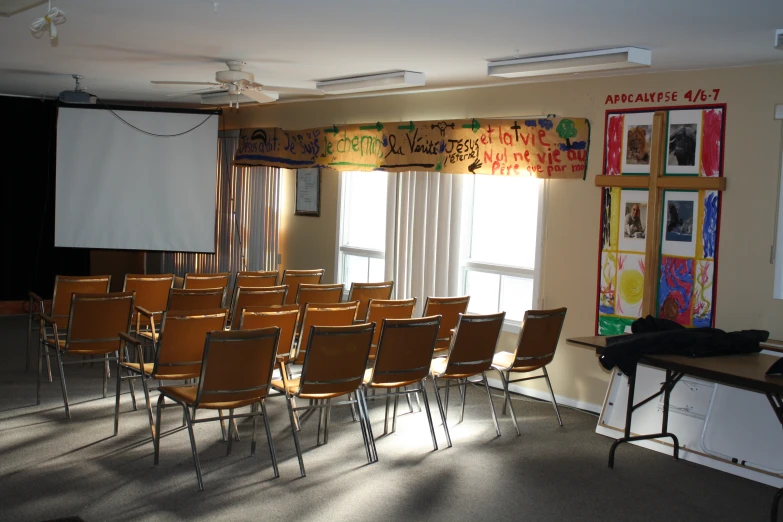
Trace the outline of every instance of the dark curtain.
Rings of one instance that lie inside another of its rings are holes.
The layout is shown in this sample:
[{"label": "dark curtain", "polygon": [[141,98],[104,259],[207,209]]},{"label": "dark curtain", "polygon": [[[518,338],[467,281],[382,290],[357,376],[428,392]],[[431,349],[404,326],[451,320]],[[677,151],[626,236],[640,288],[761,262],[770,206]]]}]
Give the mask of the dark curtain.
[{"label": "dark curtain", "polygon": [[0,96],[0,110],[6,126],[5,138],[0,141],[0,155],[3,159],[0,189],[0,235],[2,247],[0,258],[0,300],[25,300],[29,291],[33,291],[45,298],[51,297],[56,274],[73,275],[89,275],[89,249],[54,248],[54,221],[57,103],[52,101]]}]

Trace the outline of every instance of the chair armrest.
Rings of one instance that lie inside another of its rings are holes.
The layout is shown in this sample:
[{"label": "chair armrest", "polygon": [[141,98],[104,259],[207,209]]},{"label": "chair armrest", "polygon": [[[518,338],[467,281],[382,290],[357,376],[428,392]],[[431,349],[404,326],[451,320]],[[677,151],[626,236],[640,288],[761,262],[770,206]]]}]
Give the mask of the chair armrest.
[{"label": "chair armrest", "polygon": [[43,298],[39,296],[35,293],[31,291],[29,292],[28,293],[29,299],[41,303],[43,302]]},{"label": "chair armrest", "polygon": [[135,310],[148,318],[152,318],[154,314],[151,312],[140,306],[135,306]]},{"label": "chair armrest", "polygon": [[142,342],[141,340],[132,337],[125,333],[121,332],[120,331],[119,336],[120,338],[127,343],[133,344],[133,345],[137,346],[141,346]]},{"label": "chair armrest", "polygon": [[36,318],[41,320],[48,324],[52,325],[55,324],[55,320],[50,316],[42,312],[40,312],[35,314]]}]

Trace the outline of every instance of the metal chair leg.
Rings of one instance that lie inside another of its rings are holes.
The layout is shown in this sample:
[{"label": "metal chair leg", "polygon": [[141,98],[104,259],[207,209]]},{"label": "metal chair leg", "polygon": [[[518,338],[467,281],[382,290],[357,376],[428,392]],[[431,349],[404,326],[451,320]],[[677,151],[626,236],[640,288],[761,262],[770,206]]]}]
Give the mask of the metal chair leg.
[{"label": "metal chair leg", "polygon": [[563,427],[563,422],[562,422],[558,407],[548,374],[548,373],[545,367],[542,368],[547,385],[548,385],[552,401],[556,414],[559,425]]},{"label": "metal chair leg", "polygon": [[491,409],[493,420],[496,428],[497,436],[500,437],[501,435],[497,418],[488,384],[485,372],[482,372],[482,376],[485,387],[488,397]]},{"label": "metal chair leg", "polygon": [[520,435],[520,431],[518,425],[517,419],[515,413],[510,397],[508,387],[509,383],[502,371],[498,370],[502,383],[504,391],[504,414],[507,405],[511,412],[512,419],[518,436]]},{"label": "metal chair leg", "polygon": [[442,425],[446,436],[448,448],[452,447],[452,443],[450,437],[449,431],[448,430],[447,421],[443,406],[437,385],[437,380],[433,375],[433,386],[436,398],[442,421]]},{"label": "metal chair leg", "polygon": [[[148,411],[148,415],[150,424],[151,434],[154,440],[155,439],[157,430],[154,423],[153,415],[149,391],[147,383],[148,378],[143,372],[141,376],[142,383],[145,399],[145,403]],[[158,400],[158,407],[159,409],[164,401],[164,397],[161,393]]]},{"label": "metal chair leg", "polygon": [[[506,371],[505,377],[505,381],[503,382],[508,383],[510,380],[510,371]],[[503,404],[502,414],[505,415],[507,411],[507,404],[505,400]],[[508,397],[508,385],[504,383],[504,392]],[[498,371],[501,375],[501,379],[503,378],[503,374],[502,370],[498,370]]]},{"label": "metal chair leg", "polygon": [[195,440],[190,413],[186,405],[183,404],[183,409],[186,420],[191,446],[194,464],[196,472],[200,492],[204,490],[199,460],[198,458]]},{"label": "metal chair leg", "polygon": [[366,415],[359,402],[359,396],[355,395],[357,403],[357,407],[359,414],[360,427],[362,432],[363,441],[368,462],[368,464],[373,462],[373,455],[371,451],[369,440],[368,438],[369,436],[366,426],[368,419]]},{"label": "metal chair leg", "polygon": [[[231,431],[234,426],[234,409],[230,407],[229,412],[229,430]],[[231,454],[233,438],[232,434],[229,432],[226,455],[230,455]]]},{"label": "metal chair leg", "polygon": [[154,465],[158,465],[159,461],[160,431],[161,417],[162,411],[165,406],[165,402],[164,395],[160,393],[157,403],[155,418],[155,427],[153,431]]},{"label": "metal chair leg", "polygon": [[25,349],[25,372],[28,372],[30,368],[30,358],[31,352],[30,343],[32,335],[33,311],[33,301],[31,297],[29,300],[28,327],[27,334],[27,341]]},{"label": "metal chair leg", "polygon": [[388,421],[390,406],[391,397],[390,394],[390,388],[386,388],[385,414],[384,421],[384,435],[388,435]]},{"label": "metal chair leg", "polygon": [[[395,395],[394,401],[392,423],[392,433],[396,433],[396,429],[397,411],[399,399],[399,395]],[[395,389],[398,394],[400,393],[400,387],[399,387]],[[407,398],[407,393],[406,396]]]},{"label": "metal chair leg", "polygon": [[62,356],[59,350],[56,350],[60,380],[61,387],[63,398],[65,408],[66,418],[70,419],[71,418],[66,386],[64,374],[64,369],[62,360]]},{"label": "metal chair leg", "polygon": [[[324,426],[324,444],[328,444],[329,424],[331,409],[330,402],[331,404],[331,399],[327,399],[326,402],[327,405],[325,409],[324,418],[325,419]],[[349,396],[350,399],[350,393]]]},{"label": "metal chair leg", "polygon": [[120,403],[121,383],[121,374],[119,360],[118,363],[116,385],[116,398],[115,402],[114,423],[114,436],[118,436],[118,424]]},{"label": "metal chair leg", "polygon": [[294,413],[292,405],[292,398],[287,400],[290,420],[292,432],[295,444],[295,447],[299,463],[300,471],[300,477],[305,477],[306,476],[298,434],[295,425],[294,417]]},{"label": "metal chair leg", "polygon": [[42,374],[43,348],[43,343],[39,342],[38,350],[37,373],[36,401],[36,405],[40,405],[40,394]]},{"label": "metal chair leg", "polygon": [[261,401],[261,409],[263,416],[268,445],[274,473],[275,478],[279,478],[279,471],[276,457],[276,453],[273,440],[266,408],[264,398]]},{"label": "metal chair leg", "polygon": [[[256,442],[256,427],[258,415],[253,415],[252,420],[252,424],[251,447],[251,453],[250,451],[251,456],[255,456]],[[259,409],[259,403],[254,403],[251,407],[251,413],[258,413]]]},{"label": "metal chair leg", "polygon": [[104,362],[103,367],[104,365],[103,380],[103,398],[107,398],[107,391],[109,372],[109,363],[108,354],[104,354]]},{"label": "metal chair leg", "polygon": [[433,423],[429,406],[427,394],[425,389],[423,379],[420,383],[420,388],[419,392],[423,395],[424,406],[426,413],[432,438],[434,450],[438,449]]},{"label": "metal chair leg", "polygon": [[378,458],[377,451],[374,440],[374,436],[372,430],[367,403],[363,390],[359,389],[357,392],[357,403],[361,409],[362,408],[368,435],[368,439],[371,453],[373,457],[373,462],[377,462]]},{"label": "metal chair leg", "polygon": [[466,390],[467,378],[463,379],[463,384],[459,388],[461,392],[461,404],[460,423],[462,423],[464,419],[464,415],[466,399]]}]

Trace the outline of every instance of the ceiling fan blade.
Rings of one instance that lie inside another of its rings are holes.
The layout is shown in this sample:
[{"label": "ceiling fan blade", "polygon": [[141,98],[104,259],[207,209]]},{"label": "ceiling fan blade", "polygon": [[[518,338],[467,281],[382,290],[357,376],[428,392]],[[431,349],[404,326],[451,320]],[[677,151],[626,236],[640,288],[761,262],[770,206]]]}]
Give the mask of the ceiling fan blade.
[{"label": "ceiling fan blade", "polygon": [[253,89],[247,89],[242,91],[241,93],[259,103],[267,103],[277,101],[278,97],[277,95],[272,93],[268,93],[261,91]]},{"label": "ceiling fan blade", "polygon": [[228,91],[225,89],[218,89],[214,88],[196,90],[192,91],[169,94],[165,95],[171,98],[175,98],[191,96],[205,94],[211,94],[224,93]]},{"label": "ceiling fan blade", "polygon": [[165,85],[221,85],[214,82],[199,82],[177,81],[151,81],[152,84]]},{"label": "ceiling fan blade", "polygon": [[266,91],[267,90],[284,93],[298,94],[309,95],[315,95],[320,96],[325,94],[323,90],[319,89],[309,88],[287,87],[283,86],[273,86],[264,84],[263,87]]}]

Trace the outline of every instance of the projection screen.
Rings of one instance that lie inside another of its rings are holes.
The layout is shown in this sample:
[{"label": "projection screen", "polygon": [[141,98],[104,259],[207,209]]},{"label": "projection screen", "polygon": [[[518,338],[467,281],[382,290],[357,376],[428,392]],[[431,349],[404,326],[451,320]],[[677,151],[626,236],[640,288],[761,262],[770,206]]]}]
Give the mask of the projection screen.
[{"label": "projection screen", "polygon": [[[124,249],[211,253],[215,251],[215,239],[218,115],[201,113],[124,111],[93,108],[61,108],[58,115],[55,214],[55,246],[100,249]],[[120,118],[148,133],[167,137],[149,135],[126,124]]]}]

